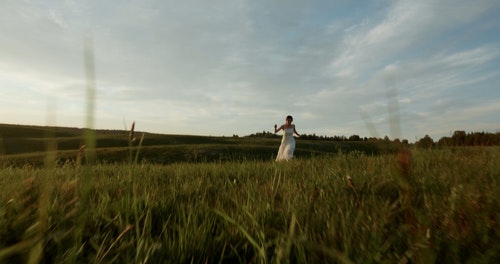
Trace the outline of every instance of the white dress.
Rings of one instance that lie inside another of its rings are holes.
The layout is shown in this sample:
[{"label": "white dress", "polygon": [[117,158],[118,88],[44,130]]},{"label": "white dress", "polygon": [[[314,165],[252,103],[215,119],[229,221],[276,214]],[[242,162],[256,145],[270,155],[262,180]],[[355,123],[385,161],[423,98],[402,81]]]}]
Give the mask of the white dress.
[{"label": "white dress", "polygon": [[293,154],[295,149],[295,139],[293,135],[294,131],[293,127],[289,127],[291,128],[286,128],[284,129],[280,147],[279,148],[278,153],[276,159],[276,161],[289,160],[293,158]]}]

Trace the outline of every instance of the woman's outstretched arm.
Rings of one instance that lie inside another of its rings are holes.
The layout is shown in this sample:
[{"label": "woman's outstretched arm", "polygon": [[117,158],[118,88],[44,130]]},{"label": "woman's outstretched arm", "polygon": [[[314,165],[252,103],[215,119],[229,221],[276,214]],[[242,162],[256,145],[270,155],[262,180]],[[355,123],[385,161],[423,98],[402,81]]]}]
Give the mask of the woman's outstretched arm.
[{"label": "woman's outstretched arm", "polygon": [[276,124],[274,126],[274,133],[276,133],[283,129],[283,126],[285,125],[282,125],[278,128]]},{"label": "woman's outstretched arm", "polygon": [[300,137],[300,135],[296,130],[295,126],[294,124],[293,129],[294,133],[299,137]]}]

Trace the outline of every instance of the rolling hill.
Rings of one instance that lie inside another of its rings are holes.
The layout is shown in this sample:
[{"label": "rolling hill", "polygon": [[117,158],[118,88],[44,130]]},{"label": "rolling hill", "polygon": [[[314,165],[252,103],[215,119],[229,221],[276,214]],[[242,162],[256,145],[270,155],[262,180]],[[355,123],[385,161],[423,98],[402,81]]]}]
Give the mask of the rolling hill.
[{"label": "rolling hill", "polygon": [[[96,151],[97,159],[101,162],[128,162],[131,154],[139,150],[139,161],[165,164],[177,162],[191,162],[237,160],[270,160],[274,158],[280,143],[280,137],[263,138],[253,137],[225,137],[182,135],[158,134],[143,132],[134,132],[135,137],[139,138],[144,135],[141,146],[139,146],[139,140],[129,141],[130,132],[125,130],[94,130],[96,137]],[[0,124],[0,161],[4,165],[43,164],[48,149],[52,149],[59,163],[65,163],[75,161],[80,148],[85,142],[85,129],[77,128]],[[297,139],[296,157],[308,157],[314,155],[327,155],[342,152],[358,151],[369,154],[376,154],[388,151],[392,151],[395,147],[391,145],[382,146],[378,143],[370,142],[340,142],[321,140],[315,140]]]}]

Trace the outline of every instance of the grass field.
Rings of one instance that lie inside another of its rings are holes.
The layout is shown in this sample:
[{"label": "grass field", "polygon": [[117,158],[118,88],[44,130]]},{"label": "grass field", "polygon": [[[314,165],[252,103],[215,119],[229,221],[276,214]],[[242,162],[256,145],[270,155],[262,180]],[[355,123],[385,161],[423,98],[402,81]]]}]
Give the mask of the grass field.
[{"label": "grass field", "polygon": [[[274,139],[215,138],[206,139],[183,136],[156,139],[159,143],[122,149],[129,135],[122,132],[124,139],[98,150],[98,156],[107,157],[90,166],[73,162],[78,146],[65,149],[58,143],[55,152],[4,154],[3,165],[0,169],[0,263],[493,263],[500,258],[500,238],[498,221],[500,213],[500,148],[453,148],[428,150],[402,149],[398,152],[389,147],[376,152],[366,151],[373,147],[302,141],[298,141],[297,159],[287,162],[275,163],[272,158],[279,142]],[[22,165],[18,155],[33,155],[45,162],[45,166]],[[51,142],[70,139],[74,134],[57,135],[52,131]],[[126,157],[136,152],[145,158],[136,163]],[[69,162],[56,162],[66,150]],[[4,153],[8,150],[4,136]],[[245,155],[245,150],[256,155]]]},{"label": "grass field", "polygon": [[[167,135],[136,132],[134,137],[144,137],[140,147],[138,161],[156,164],[170,164],[178,162],[203,162],[245,160],[259,160],[266,161],[275,156],[280,143],[280,138],[222,137],[179,135]],[[33,165],[38,167],[44,165],[48,149],[52,151],[58,163],[75,163],[80,147],[85,144],[84,132],[82,129],[72,128],[29,126],[8,125],[0,124],[0,167]],[[340,152],[362,152],[366,154],[395,153],[400,146],[389,142],[341,142],[299,139],[296,151],[297,156],[306,157],[330,155]],[[139,140],[130,143],[130,132],[123,130],[96,130],[95,134],[97,160],[103,163],[121,163],[128,160],[131,149],[135,153],[139,147]]]}]

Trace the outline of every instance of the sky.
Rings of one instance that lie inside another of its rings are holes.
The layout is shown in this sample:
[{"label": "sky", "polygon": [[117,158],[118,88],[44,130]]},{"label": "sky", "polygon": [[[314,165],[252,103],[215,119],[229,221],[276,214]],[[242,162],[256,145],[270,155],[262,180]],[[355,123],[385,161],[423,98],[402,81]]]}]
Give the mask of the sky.
[{"label": "sky", "polygon": [[384,137],[406,139],[413,143],[427,134],[436,141],[457,131],[500,133],[500,0],[421,0],[417,1],[281,0],[123,0],[119,1],[33,0],[0,0],[0,123],[106,129],[128,129],[135,120],[135,130],[155,133],[218,136],[247,135],[264,131],[273,131],[274,124],[283,125],[286,115],[292,115],[298,133],[332,136]]}]

